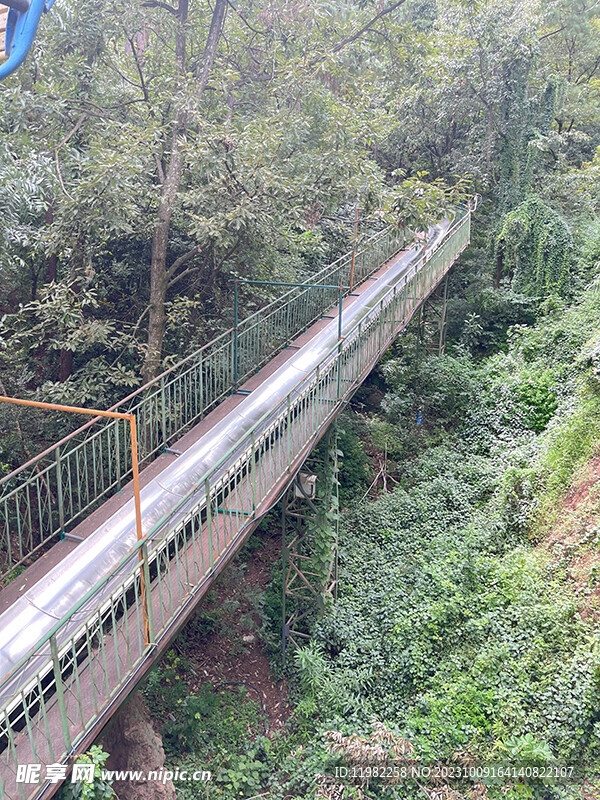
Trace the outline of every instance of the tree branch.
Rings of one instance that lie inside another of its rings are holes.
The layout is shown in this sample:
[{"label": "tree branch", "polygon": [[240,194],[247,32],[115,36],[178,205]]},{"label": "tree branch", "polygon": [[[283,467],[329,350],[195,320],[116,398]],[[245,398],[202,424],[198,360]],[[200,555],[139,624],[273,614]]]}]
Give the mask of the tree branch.
[{"label": "tree branch", "polygon": [[[343,49],[346,46],[359,38],[378,21],[385,16],[389,14],[405,3],[406,0],[399,0],[399,1],[384,9],[352,35],[342,40],[332,48],[331,53],[336,53]],[[309,62],[311,67],[315,65],[325,57],[320,55],[319,57]]]},{"label": "tree branch", "polygon": [[580,85],[585,80],[586,83],[589,82],[594,75],[597,71],[600,65],[600,57],[598,57],[595,62],[593,66],[588,69],[581,72],[579,76],[575,81],[575,85]]},{"label": "tree branch", "polygon": [[125,30],[124,32],[129,42],[136,66],[137,72],[140,79],[140,84],[144,99],[149,108],[151,116],[154,116],[154,112],[151,105],[148,92],[137,50],[133,37],[128,35]]},{"label": "tree branch", "polygon": [[164,167],[160,157],[158,153],[154,152],[153,154],[157,168],[157,172],[160,184],[164,184],[166,178],[165,173]]},{"label": "tree branch", "polygon": [[566,25],[564,25],[559,28],[555,30],[545,34],[543,36],[539,37],[538,41],[540,42],[547,38],[548,38],[565,30]]},{"label": "tree branch", "polygon": [[70,195],[65,186],[62,177],[58,156],[58,149],[55,149],[55,161],[57,173],[58,178],[62,189],[65,195],[73,202],[76,200]]},{"label": "tree branch", "polygon": [[239,246],[242,238],[241,235],[238,235],[235,242],[229,250],[225,253],[223,257],[219,262],[216,269],[220,269],[223,265],[233,254]]},{"label": "tree branch", "polygon": [[129,344],[135,337],[137,331],[142,321],[149,311],[151,306],[147,306],[139,317],[132,330],[127,340],[126,344],[110,365],[110,369],[118,362],[129,346]]},{"label": "tree branch", "polygon": [[200,245],[196,245],[190,250],[181,256],[176,259],[173,263],[166,271],[166,276],[169,281],[181,266],[182,267],[185,264],[192,258],[199,253],[201,249]]},{"label": "tree branch", "polygon": [[122,80],[132,86],[139,90],[143,91],[141,86],[130,79],[125,75],[115,66],[114,61],[109,62],[111,68],[115,71]]},{"label": "tree branch", "polygon": [[61,141],[53,150],[57,151],[65,144],[66,144],[79,129],[88,116],[86,112],[83,112],[72,129]]},{"label": "tree branch", "polygon": [[199,98],[206,87],[214,61],[219,40],[222,32],[227,5],[227,0],[216,0],[215,6],[207,39],[204,50],[201,67],[198,76],[198,85],[196,93]]},{"label": "tree branch", "polygon": [[231,0],[227,0],[228,4],[233,10],[240,18],[245,25],[253,32],[258,35],[264,36],[267,35],[267,32],[258,30],[251,26],[247,20],[244,16],[233,4]]},{"label": "tree branch", "polygon": [[184,270],[184,271],[177,275],[168,282],[168,287],[169,289],[182,279],[193,273],[197,272],[199,266],[191,267]]},{"label": "tree branch", "polygon": [[96,109],[110,119],[115,119],[108,113],[109,109],[116,110],[121,110],[125,107],[139,103],[144,102],[143,98],[125,101],[119,104],[107,106],[101,106],[87,99],[70,97],[68,100],[69,103],[82,104],[88,105]]},{"label": "tree branch", "polygon": [[148,0],[142,3],[142,7],[153,8],[161,8],[167,11],[172,14],[176,17],[179,15],[179,10],[165,3],[158,0]]}]

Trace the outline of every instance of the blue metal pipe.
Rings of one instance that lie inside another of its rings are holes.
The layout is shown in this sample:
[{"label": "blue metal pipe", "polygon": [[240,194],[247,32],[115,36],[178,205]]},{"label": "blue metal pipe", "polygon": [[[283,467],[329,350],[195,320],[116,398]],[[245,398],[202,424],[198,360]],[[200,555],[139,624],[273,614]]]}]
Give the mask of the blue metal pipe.
[{"label": "blue metal pipe", "polygon": [[7,19],[7,24],[5,38],[5,52],[8,59],[0,65],[0,81],[15,71],[24,61],[33,42],[43,12],[49,10],[55,0],[32,0],[26,11],[20,11],[15,7],[10,8]]}]

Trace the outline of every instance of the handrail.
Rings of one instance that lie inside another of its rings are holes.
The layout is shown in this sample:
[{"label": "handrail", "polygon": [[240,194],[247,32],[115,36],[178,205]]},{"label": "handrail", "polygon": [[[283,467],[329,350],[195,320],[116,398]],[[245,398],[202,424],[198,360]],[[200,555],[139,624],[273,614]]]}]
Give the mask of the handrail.
[{"label": "handrail", "polygon": [[[167,369],[108,408],[107,411],[117,411],[120,406],[136,398],[168,376],[185,364],[194,359],[228,335],[233,334],[233,325]],[[299,294],[298,289],[305,284],[316,283],[319,277],[330,274],[334,267],[347,258],[351,258],[351,253],[347,253],[325,266],[314,275],[301,282],[301,286],[285,292],[241,321],[240,326],[249,324],[256,318],[264,314],[293,295]],[[28,467],[32,466],[45,456],[50,454],[59,446],[66,443],[101,419],[99,416],[92,419],[42,451],[10,472],[0,478],[0,487]],[[378,238],[382,238],[388,231],[384,230],[376,233],[363,242],[359,253],[363,251]]]},{"label": "handrail", "polygon": [[[235,378],[244,381],[304,330],[332,305],[326,286],[322,292],[309,290],[307,285],[316,283],[347,285],[352,255],[347,253],[251,314],[238,325],[237,337],[231,327],[110,407],[110,411],[123,411],[138,415],[140,463],[147,463],[201,419],[218,403],[235,390]],[[48,542],[75,524],[103,499],[120,490],[132,472],[126,431],[122,432],[114,421],[99,425],[100,419],[94,417],[0,479],[0,579],[35,555]],[[369,236],[356,253],[357,282],[364,280],[400,249],[403,239],[387,229]],[[239,375],[235,375],[233,364],[234,349],[239,355]],[[59,508],[54,501],[55,496],[65,498]]]},{"label": "handrail", "polygon": [[[104,586],[113,579],[136,554],[140,548],[145,547],[150,540],[156,549],[162,540],[153,541],[155,534],[164,528],[165,537],[169,535],[168,523],[193,496],[198,493],[199,488],[230,459],[234,452],[240,449],[240,442],[237,442],[203,475],[186,495],[179,499],[175,506],[145,534],[141,540],[136,542],[129,551],[108,574],[102,577],[38,642],[15,666],[8,675],[0,683],[0,689],[10,681],[18,670],[55,636],[62,627]],[[277,400],[252,427],[243,437],[244,441],[250,441],[255,433],[269,418],[276,407],[285,407],[288,396],[297,399],[298,389],[304,385],[308,386],[315,381],[315,376],[319,377],[323,366],[335,362],[335,357],[344,352],[336,343],[327,352],[308,376],[302,376],[288,392],[285,398]],[[436,249],[426,252],[423,266],[434,258],[469,217],[468,212],[454,221],[442,243]],[[404,283],[403,289],[419,276],[421,271],[417,270],[413,276]],[[385,298],[390,297],[394,290],[390,289]]]}]

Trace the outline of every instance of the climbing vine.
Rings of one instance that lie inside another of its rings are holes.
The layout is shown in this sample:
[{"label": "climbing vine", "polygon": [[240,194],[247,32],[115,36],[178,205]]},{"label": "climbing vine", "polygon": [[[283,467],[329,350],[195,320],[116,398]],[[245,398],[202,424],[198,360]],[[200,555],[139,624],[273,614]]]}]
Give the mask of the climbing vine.
[{"label": "climbing vine", "polygon": [[503,84],[505,88],[505,95],[500,105],[499,112],[502,122],[502,145],[499,156],[499,183],[498,192],[500,208],[504,210],[510,210],[528,189],[531,181],[532,164],[528,144],[532,134],[531,127],[533,112],[532,105],[527,98],[527,89],[532,63],[530,58],[521,59],[517,58],[512,63],[505,65]]},{"label": "climbing vine", "polygon": [[506,93],[499,107],[499,115],[502,121],[502,146],[499,153],[498,190],[499,207],[506,212],[512,210],[517,204],[531,189],[538,157],[541,151],[540,141],[550,133],[555,112],[561,101],[564,91],[564,84],[554,74],[547,79],[545,90],[537,96],[528,97],[531,72],[533,63],[531,58],[517,58],[514,62],[505,67],[503,85]]},{"label": "climbing vine", "polygon": [[495,254],[498,265],[498,276],[509,268],[512,274],[512,284],[514,289],[528,295],[541,297],[562,292],[566,285],[573,249],[573,239],[568,226],[561,216],[548,206],[538,197],[533,195],[505,216],[495,240]]}]

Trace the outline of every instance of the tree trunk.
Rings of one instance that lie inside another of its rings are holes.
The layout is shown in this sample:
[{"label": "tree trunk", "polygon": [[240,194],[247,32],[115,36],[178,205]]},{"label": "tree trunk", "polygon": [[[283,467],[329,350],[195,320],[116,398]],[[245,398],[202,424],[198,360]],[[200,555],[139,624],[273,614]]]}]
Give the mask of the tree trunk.
[{"label": "tree trunk", "polygon": [[[82,281],[84,258],[84,248],[85,238],[81,232],[78,237],[73,251],[73,255],[71,260],[70,275],[71,287],[76,296],[81,289]],[[59,352],[58,378],[61,383],[66,381],[72,375],[74,352],[69,349],[61,349]]]},{"label": "tree trunk", "polygon": [[[162,178],[162,187],[155,230],[152,239],[149,316],[147,350],[142,370],[143,381],[147,382],[158,374],[161,364],[166,321],[165,305],[170,276],[167,266],[167,257],[171,219],[175,209],[183,172],[183,156],[181,150],[181,141],[188,129],[189,113],[180,107],[174,115],[169,162],[166,173]],[[227,0],[216,0],[210,27],[198,76],[197,97],[201,97],[206,87],[215,57],[224,22]],[[185,28],[188,6],[187,0],[179,0],[179,28],[176,37],[176,56],[180,75],[184,77],[186,69],[186,41]]]},{"label": "tree trunk", "polygon": [[[57,264],[58,260],[56,254],[54,253],[47,257],[46,262],[46,274],[45,278],[47,283],[53,282],[57,280]],[[52,224],[54,219],[53,211],[53,207],[50,203],[45,211],[45,222],[48,226]]]},{"label": "tree trunk", "polygon": [[501,249],[498,249],[496,265],[496,271],[495,288],[498,290],[500,287],[502,277],[503,267],[503,253]]},{"label": "tree trunk", "polygon": [[152,239],[150,279],[150,292],[148,338],[148,346],[142,371],[143,381],[147,382],[158,374],[161,362],[166,320],[165,305],[168,286],[168,278],[166,262],[169,239],[170,222],[174,211],[182,175],[182,155],[180,147],[180,137],[185,133],[186,125],[185,114],[179,112],[174,124],[172,139],[171,156],[160,199],[156,225]]},{"label": "tree trunk", "polygon": [[71,376],[73,361],[73,351],[71,350],[61,349],[59,353],[59,382],[64,382]]},{"label": "tree trunk", "polygon": [[[137,691],[131,699],[119,712],[112,723],[102,735],[102,744],[110,754],[105,767],[110,770],[128,771],[159,771],[165,766],[165,754],[161,738],[154,731],[147,706],[141,694]],[[139,781],[131,780],[115,782],[114,787],[119,800],[176,800],[176,794],[172,781]]]}]

